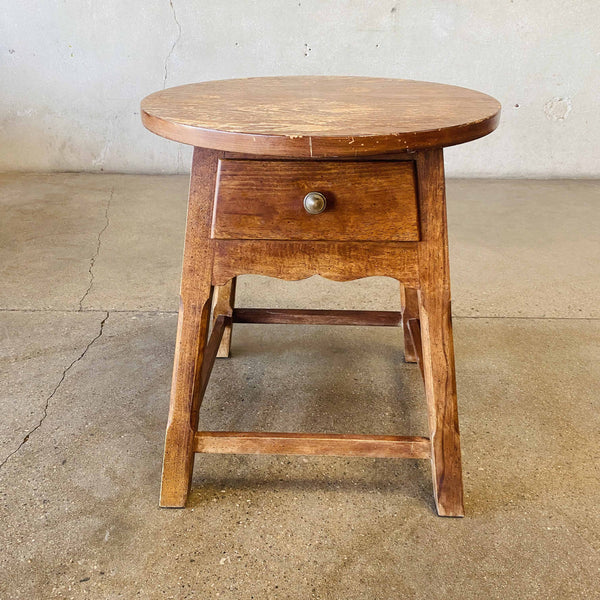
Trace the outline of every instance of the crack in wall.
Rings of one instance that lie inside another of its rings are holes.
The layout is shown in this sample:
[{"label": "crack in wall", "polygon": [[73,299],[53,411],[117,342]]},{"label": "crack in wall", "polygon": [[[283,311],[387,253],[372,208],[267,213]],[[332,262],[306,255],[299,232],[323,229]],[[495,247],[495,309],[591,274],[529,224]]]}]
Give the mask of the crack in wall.
[{"label": "crack in wall", "polygon": [[109,216],[108,216],[110,207],[114,193],[114,187],[110,189],[110,194],[105,207],[105,224],[98,234],[97,241],[96,250],[90,261],[90,265],[88,271],[90,277],[89,281],[89,285],[79,301],[79,312],[83,311],[83,303],[93,287],[94,277],[93,269],[96,261],[99,255],[101,243],[101,235],[105,232],[109,225]]},{"label": "crack in wall", "polygon": [[76,358],[64,369],[60,378],[50,395],[46,398],[42,414],[37,424],[31,429],[30,429],[16,449],[10,453],[0,464],[0,469],[4,466],[12,456],[19,452],[24,445],[29,440],[31,435],[41,427],[48,414],[50,402],[60,388],[68,373],[78,362],[82,360],[92,345],[102,336],[105,324],[109,318],[110,312],[107,310],[105,316],[100,323],[100,328],[99,332],[86,346],[81,354]]},{"label": "crack in wall", "polygon": [[181,38],[182,30],[180,22],[178,20],[173,2],[173,0],[169,0],[169,3],[178,32],[176,37],[165,59],[164,66],[163,88],[165,90],[168,76],[168,64],[171,57],[177,44]]}]

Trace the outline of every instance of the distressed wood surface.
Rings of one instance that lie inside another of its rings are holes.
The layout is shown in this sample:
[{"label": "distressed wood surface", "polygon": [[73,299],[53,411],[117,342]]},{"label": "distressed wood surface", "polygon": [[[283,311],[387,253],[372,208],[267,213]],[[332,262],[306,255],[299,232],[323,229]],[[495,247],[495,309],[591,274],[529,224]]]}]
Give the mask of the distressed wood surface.
[{"label": "distressed wood surface", "polygon": [[[220,239],[395,241],[418,241],[419,234],[414,163],[410,161],[275,161],[250,160],[220,160],[212,235]],[[307,213],[303,205],[304,196],[311,191],[321,192],[327,199],[326,210],[316,215]]]},{"label": "distressed wood surface", "polygon": [[[213,310],[213,327],[220,315],[232,316],[235,302],[235,295],[237,279],[234,277],[222,286],[217,286],[214,291],[215,299]],[[232,330],[232,322],[227,322],[222,336],[222,340],[217,353],[217,358],[228,358],[230,353]]]},{"label": "distressed wood surface", "polygon": [[499,120],[500,104],[488,95],[461,87],[407,80],[361,77],[300,76],[296,77],[269,77],[203,82],[166,89],[147,96],[141,103],[142,122],[149,130],[166,138],[192,145],[233,152],[294,157],[357,156],[454,145],[482,137],[495,129]]},{"label": "distressed wood surface", "polygon": [[404,458],[430,458],[430,442],[428,438],[413,436],[358,435],[350,434],[275,433],[263,432],[235,432],[203,431],[195,434],[195,451],[203,453],[277,454],[300,455],[358,456],[369,457]]},{"label": "distressed wood surface", "polygon": [[[496,128],[500,107],[492,97],[461,88],[412,81],[338,77],[291,77],[209,82],[165,90],[147,97],[142,104],[144,125],[159,135],[195,145],[188,212],[177,339],[163,469],[160,506],[180,507],[186,504],[195,452],[315,454],[431,458],[436,509],[442,516],[462,516],[464,512],[452,329],[445,190],[442,147],[481,137]],[[377,436],[334,434],[234,432],[197,432],[198,413],[216,355],[228,355],[232,321],[252,323],[309,323],[404,326],[406,361],[417,361],[422,372],[427,400],[429,437]],[[248,272],[294,281],[316,275],[339,281],[379,275],[392,277],[401,282],[401,312],[234,309],[235,277]],[[321,191],[332,201],[327,212],[304,217],[301,199],[309,191]],[[207,343],[213,286],[217,286],[213,332]],[[219,160],[222,170],[217,190]]]},{"label": "distressed wood surface", "polygon": [[438,513],[442,516],[464,516],[461,458],[451,314],[451,307],[443,151],[437,149],[419,154],[417,161],[419,188],[422,240],[419,244],[419,268],[420,286],[418,294],[423,373],[428,408],[429,428],[432,450],[432,467],[434,492]]},{"label": "distressed wood surface", "polygon": [[[416,157],[416,150],[409,149],[395,152],[378,155],[339,156],[334,158],[337,161],[343,162],[361,160],[367,160],[372,162],[401,161],[414,161]],[[263,154],[259,155],[240,152],[223,152],[223,159],[270,160],[301,161],[307,161],[306,157],[288,156],[282,157],[277,155]],[[332,160],[332,157],[311,157],[310,161],[315,163]]]},{"label": "distressed wood surface", "polygon": [[202,366],[208,330],[212,297],[211,273],[213,256],[210,241],[210,228],[218,155],[213,151],[196,148],[194,154],[190,187],[180,298],[180,305],[169,413],[165,441],[160,500],[160,507],[184,507],[190,486],[195,454],[193,448],[195,434],[198,422],[198,413],[205,385],[202,376]]},{"label": "distressed wood surface", "polygon": [[199,387],[199,395],[202,399],[208,385],[213,366],[218,353],[224,332],[227,326],[231,326],[232,320],[232,316],[219,315],[216,319],[209,338],[203,353],[203,357],[200,374]]},{"label": "distressed wood surface", "polygon": [[[196,149],[192,173],[177,342],[170,412],[165,445],[160,506],[184,506],[189,489],[195,452],[305,453],[369,456],[426,457],[431,458],[436,506],[440,516],[461,516],[463,512],[462,479],[452,338],[443,162],[441,149],[416,154],[420,241],[408,242],[227,240],[210,239],[219,155],[213,151]],[[422,370],[428,407],[430,438],[419,438],[416,446],[414,438],[367,440],[360,436],[321,437],[317,434],[267,434],[229,432],[225,434],[197,433],[198,413],[214,360],[226,329],[234,320],[252,322],[311,322],[359,324],[406,324],[414,353]],[[255,273],[293,280],[317,274],[336,280],[347,280],[374,275],[392,276],[402,282],[402,313],[380,314],[376,311],[341,315],[341,311],[310,311],[233,309],[232,289],[222,288],[211,339],[206,343],[213,285],[227,285],[236,275]],[[418,312],[414,307],[415,293],[418,301]]]},{"label": "distressed wood surface", "polygon": [[233,322],[240,323],[269,324],[302,324],[325,325],[372,326],[397,326],[401,324],[402,317],[400,312],[390,311],[333,310],[307,309],[270,309],[240,308],[233,311]]},{"label": "distressed wood surface", "polygon": [[411,319],[418,319],[418,303],[417,290],[400,283],[400,294],[404,343],[404,352],[405,362],[412,363],[417,362],[417,354],[411,336],[408,324]]},{"label": "distressed wood surface", "polygon": [[413,319],[409,319],[407,324],[408,334],[417,359],[415,361],[419,367],[422,376],[424,379],[422,344],[419,319],[415,318]]},{"label": "distressed wood surface", "polygon": [[325,278],[338,281],[346,281],[371,276],[389,276],[405,282],[414,287],[418,286],[418,259],[417,244],[408,242],[385,243],[381,242],[331,242],[239,240],[213,240],[214,250],[213,279],[214,285],[222,285],[233,277],[244,274],[259,274],[287,280],[297,280],[319,275]]}]

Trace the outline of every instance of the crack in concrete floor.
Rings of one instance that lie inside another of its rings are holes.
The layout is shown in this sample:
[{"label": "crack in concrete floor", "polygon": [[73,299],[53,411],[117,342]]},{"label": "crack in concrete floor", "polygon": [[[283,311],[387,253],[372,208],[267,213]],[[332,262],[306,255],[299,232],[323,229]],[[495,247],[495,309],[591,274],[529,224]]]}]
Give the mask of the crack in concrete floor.
[{"label": "crack in concrete floor", "polygon": [[103,227],[98,233],[95,253],[90,260],[90,265],[88,271],[90,278],[88,287],[82,296],[79,301],[79,311],[83,311],[83,303],[93,287],[94,277],[93,269],[100,252],[102,234],[106,231],[109,225],[109,212],[114,193],[114,185],[111,189],[105,208],[105,223]]},{"label": "crack in concrete floor", "polygon": [[9,461],[11,457],[18,453],[23,446],[27,443],[31,435],[41,427],[48,414],[50,402],[60,388],[68,373],[77,363],[81,361],[94,343],[102,336],[105,324],[109,317],[110,312],[106,310],[105,317],[101,320],[99,333],[87,344],[81,354],[76,358],[63,370],[60,378],[53,390],[48,396],[45,401],[41,416],[38,423],[34,427],[30,429],[15,450],[9,453],[6,457],[0,464],[0,470]]}]

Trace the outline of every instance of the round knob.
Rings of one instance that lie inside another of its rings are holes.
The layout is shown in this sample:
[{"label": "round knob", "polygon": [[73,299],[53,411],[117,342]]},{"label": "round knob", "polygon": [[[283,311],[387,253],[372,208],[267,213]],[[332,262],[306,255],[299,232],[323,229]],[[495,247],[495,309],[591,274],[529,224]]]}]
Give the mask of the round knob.
[{"label": "round knob", "polygon": [[303,204],[305,209],[307,213],[312,214],[320,214],[325,210],[327,202],[325,196],[319,192],[310,192],[304,197]]}]

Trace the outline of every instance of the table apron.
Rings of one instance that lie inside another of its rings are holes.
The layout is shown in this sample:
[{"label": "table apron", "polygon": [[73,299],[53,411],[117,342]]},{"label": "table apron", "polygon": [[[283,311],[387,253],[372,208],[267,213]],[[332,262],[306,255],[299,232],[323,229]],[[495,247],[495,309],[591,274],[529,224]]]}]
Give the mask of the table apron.
[{"label": "table apron", "polygon": [[210,240],[213,250],[212,285],[223,285],[235,276],[246,274],[258,274],[286,280],[298,280],[317,275],[336,281],[346,281],[373,276],[386,276],[394,278],[410,287],[419,287],[418,242],[356,242],[241,240]]}]

